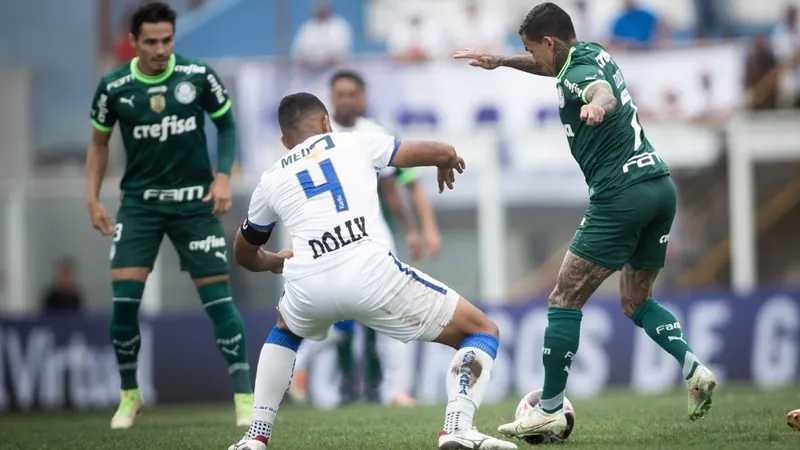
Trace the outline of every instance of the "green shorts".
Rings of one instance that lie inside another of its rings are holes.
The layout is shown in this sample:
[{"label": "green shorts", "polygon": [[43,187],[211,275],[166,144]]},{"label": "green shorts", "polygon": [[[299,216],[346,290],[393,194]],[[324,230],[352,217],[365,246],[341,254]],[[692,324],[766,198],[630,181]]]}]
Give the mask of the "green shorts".
[{"label": "green shorts", "polygon": [[629,187],[610,198],[590,202],[583,219],[574,236],[569,251],[595,264],[618,270],[628,263],[634,269],[652,270],[663,268],[665,263],[668,240],[675,214],[677,197],[675,187],[671,177],[665,176],[641,182]]},{"label": "green shorts", "polygon": [[189,272],[192,278],[199,278],[229,274],[228,256],[224,225],[221,218],[211,215],[212,204],[194,202],[190,204],[177,204],[150,202],[136,199],[123,199],[122,204],[117,213],[110,256],[112,269],[136,267],[152,268],[156,259],[163,236],[166,234],[179,254],[181,270]]}]

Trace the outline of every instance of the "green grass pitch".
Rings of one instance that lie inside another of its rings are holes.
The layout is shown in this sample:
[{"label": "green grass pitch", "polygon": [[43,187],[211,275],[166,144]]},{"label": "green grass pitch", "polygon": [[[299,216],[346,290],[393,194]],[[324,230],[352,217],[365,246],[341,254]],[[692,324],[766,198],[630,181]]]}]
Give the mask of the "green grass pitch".
[{"label": "green grass pitch", "polygon": [[[716,404],[707,418],[694,423],[687,419],[685,393],[677,391],[668,395],[641,396],[622,391],[611,391],[597,398],[573,401],[576,412],[576,428],[568,442],[556,448],[610,449],[712,449],[800,449],[800,434],[785,426],[784,417],[789,410],[800,408],[800,388],[763,392],[746,387],[723,387],[718,393]],[[233,404],[215,405],[161,406],[146,410],[132,430],[112,431],[107,427],[111,412],[42,412],[0,415],[0,449],[171,449],[225,449],[241,437],[243,430],[233,426]],[[435,449],[437,436],[443,417],[443,406],[423,406],[415,408],[391,408],[369,405],[354,405],[331,411],[320,411],[305,407],[287,405],[280,410],[270,449],[288,450],[335,449],[361,450],[384,449]],[[482,431],[496,436],[496,426],[513,417],[516,400],[487,406],[478,411],[476,423]],[[520,449],[533,447],[520,442]]]}]

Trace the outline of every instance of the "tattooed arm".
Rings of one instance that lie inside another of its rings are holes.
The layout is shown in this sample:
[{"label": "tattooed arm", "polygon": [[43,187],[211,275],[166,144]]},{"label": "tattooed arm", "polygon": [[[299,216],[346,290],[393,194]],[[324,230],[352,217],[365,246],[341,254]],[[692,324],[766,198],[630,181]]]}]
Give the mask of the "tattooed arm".
[{"label": "tattooed arm", "polygon": [[554,75],[547,69],[529,55],[524,55],[508,56],[487,54],[472,50],[464,50],[455,52],[454,59],[468,59],[470,65],[482,68],[488,70],[492,70],[501,67],[508,67],[536,75],[553,77]]},{"label": "tattooed arm", "polygon": [[617,100],[609,83],[603,80],[591,84],[583,91],[582,100],[587,103],[582,106],[580,114],[581,120],[585,121],[588,125],[593,126],[602,123],[606,114],[613,112],[617,104]]},{"label": "tattooed arm", "polygon": [[519,55],[515,56],[494,56],[497,60],[497,65],[504,67],[508,67],[532,74],[542,76],[553,76],[545,67],[535,60],[529,55]]},{"label": "tattooed arm", "polygon": [[606,114],[613,112],[617,104],[617,100],[609,83],[605,81],[597,81],[599,82],[592,83],[586,90],[583,97],[587,104],[597,106],[603,109]]}]

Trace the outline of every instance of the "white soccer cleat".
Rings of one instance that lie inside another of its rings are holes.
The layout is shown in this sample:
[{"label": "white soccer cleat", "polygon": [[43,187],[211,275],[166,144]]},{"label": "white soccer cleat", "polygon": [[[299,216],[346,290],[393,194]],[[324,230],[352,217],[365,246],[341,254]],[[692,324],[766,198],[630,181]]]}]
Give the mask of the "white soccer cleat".
[{"label": "white soccer cleat", "polygon": [[562,409],[552,413],[547,413],[537,404],[528,414],[513,422],[502,425],[498,427],[498,432],[506,436],[521,438],[527,436],[561,436],[567,428],[567,419]]},{"label": "white soccer cleat", "polygon": [[235,444],[231,445],[227,450],[266,450],[268,443],[268,439],[262,436],[258,436],[254,439],[249,440],[244,438]]},{"label": "white soccer cleat", "polygon": [[445,450],[472,449],[479,450],[512,450],[517,449],[517,444],[499,439],[480,433],[476,428],[468,429],[449,434],[444,431],[440,432],[438,443],[438,450]]},{"label": "white soccer cleat", "polygon": [[688,408],[689,418],[693,421],[704,417],[713,405],[713,394],[718,384],[716,377],[707,367],[701,365],[696,368],[692,377],[688,380],[687,385],[688,393],[689,397],[688,402]]},{"label": "white soccer cleat", "polygon": [[127,429],[132,427],[143,405],[139,389],[121,391],[121,397],[119,406],[111,420],[111,429]]}]

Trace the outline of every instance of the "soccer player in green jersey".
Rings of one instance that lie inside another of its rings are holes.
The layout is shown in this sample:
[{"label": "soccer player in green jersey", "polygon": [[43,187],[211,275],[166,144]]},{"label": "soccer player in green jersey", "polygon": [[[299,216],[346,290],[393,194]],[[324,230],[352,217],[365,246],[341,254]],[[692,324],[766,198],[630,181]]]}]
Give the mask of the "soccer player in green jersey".
[{"label": "soccer player in green jersey", "polygon": [[[121,379],[121,402],[111,421],[111,428],[131,428],[142,405],[136,374],[140,339],[138,312],[147,277],[151,271],[164,234],[171,240],[180,257],[181,269],[189,273],[197,289],[205,311],[212,321],[217,345],[225,360],[234,383],[237,426],[250,426],[253,399],[243,321],[232,300],[228,279],[229,267],[224,225],[220,217],[232,205],[229,179],[235,156],[236,130],[230,98],[214,70],[206,64],[173,53],[176,13],[163,2],[149,2],[140,7],[131,18],[130,40],[137,50],[137,57],[102,77],[92,104],[91,119],[93,130],[87,156],[87,202],[92,224],[105,236],[112,235],[110,260],[113,297],[110,331]],[[111,218],[99,201],[99,194],[107,163],[112,128],[118,121],[126,154],[126,168],[121,182],[122,198],[115,220]],[[215,175],[208,153],[204,124],[207,113],[219,131],[217,170]]]},{"label": "soccer player in green jersey", "polygon": [[500,433],[513,436],[561,434],[567,424],[562,410],[564,393],[572,360],[578,350],[582,306],[606,278],[616,271],[621,271],[620,295],[623,312],[659,345],[679,362],[688,386],[690,420],[702,418],[711,406],[717,380],[710,370],[699,362],[688,343],[676,318],[652,298],[653,284],[665,261],[667,244],[676,208],[676,193],[668,167],[649,142],[639,121],[636,107],[627,88],[622,72],[610,54],[597,43],[578,41],[570,16],[555,4],[547,2],[535,6],[523,21],[519,32],[529,56],[498,56],[467,50],[456,53],[455,57],[469,60],[471,65],[487,69],[509,67],[533,74],[555,78],[561,119],[572,154],[584,174],[589,190],[589,204],[560,269],[556,287],[549,297],[548,324],[544,334],[543,360],[545,375],[541,404],[528,416],[499,428]]}]

